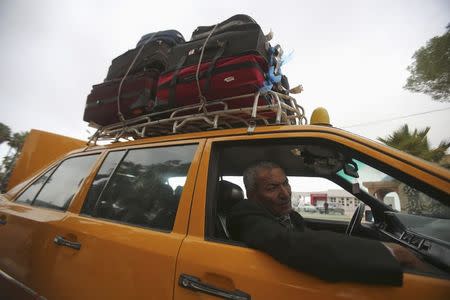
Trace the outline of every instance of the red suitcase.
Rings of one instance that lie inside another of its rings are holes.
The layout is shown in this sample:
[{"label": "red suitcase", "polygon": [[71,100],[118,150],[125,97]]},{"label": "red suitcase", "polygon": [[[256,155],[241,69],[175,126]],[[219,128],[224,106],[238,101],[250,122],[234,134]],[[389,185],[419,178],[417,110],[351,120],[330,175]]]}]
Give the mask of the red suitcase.
[{"label": "red suitcase", "polygon": [[[154,106],[157,83],[159,73],[155,70],[153,70],[131,76],[125,79],[122,85],[120,100],[120,110],[126,120],[146,113],[151,112]],[[121,79],[104,82],[103,84],[94,85],[91,92],[87,98],[83,119],[87,122],[93,122],[103,126],[119,122],[117,99],[120,85]]]},{"label": "red suitcase", "polygon": [[[199,79],[202,94],[208,100],[213,100],[253,93],[257,92],[264,84],[265,76],[267,69],[267,62],[262,56],[250,54],[241,56],[219,59],[213,67],[210,62],[200,64]],[[167,72],[161,75],[158,81],[157,99],[159,103],[168,103],[168,107],[179,107],[198,103],[200,102],[196,78],[197,64],[171,72]],[[230,108],[251,107],[254,101],[254,97],[250,96],[245,98],[238,99],[228,102]],[[269,104],[264,101],[262,97],[260,99],[260,105]]]}]

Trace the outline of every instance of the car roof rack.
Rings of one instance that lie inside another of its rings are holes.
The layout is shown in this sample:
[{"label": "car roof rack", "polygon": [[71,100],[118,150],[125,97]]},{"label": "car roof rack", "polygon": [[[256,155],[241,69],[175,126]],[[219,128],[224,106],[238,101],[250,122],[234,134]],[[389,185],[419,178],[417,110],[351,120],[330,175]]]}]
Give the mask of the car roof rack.
[{"label": "car roof rack", "polygon": [[[297,104],[296,99],[290,96],[272,91],[263,93],[259,92],[215,100],[171,109],[155,112],[102,127],[92,122],[88,125],[98,130],[89,138],[88,145],[96,145],[98,141],[113,142],[132,140],[148,137],[219,129],[238,128],[246,127],[249,134],[253,132],[256,126],[279,125],[303,125],[307,123],[303,107]],[[254,96],[253,107],[228,108],[230,101]],[[260,96],[268,100],[266,105],[260,105]]]}]

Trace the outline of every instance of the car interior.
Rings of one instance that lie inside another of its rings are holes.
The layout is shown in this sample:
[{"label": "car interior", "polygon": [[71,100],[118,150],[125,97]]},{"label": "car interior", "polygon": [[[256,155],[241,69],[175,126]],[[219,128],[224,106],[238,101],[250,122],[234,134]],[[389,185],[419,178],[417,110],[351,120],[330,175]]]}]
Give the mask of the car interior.
[{"label": "car interior", "polygon": [[169,183],[169,179],[179,176],[184,174],[186,166],[181,167],[181,171],[176,168],[168,166],[158,166],[158,172],[155,172],[154,168],[140,168],[134,164],[128,163],[129,167],[120,169],[110,178],[97,178],[90,193],[83,209],[83,213],[90,214],[97,217],[140,226],[163,230],[171,230],[174,222],[179,200],[183,187],[179,185],[172,187]]},{"label": "car interior", "polygon": [[[447,194],[432,188],[400,171],[376,161],[372,158],[336,143],[315,138],[305,139],[270,140],[240,143],[226,143],[214,145],[211,160],[208,182],[216,184],[208,184],[207,190],[208,196],[207,207],[208,212],[206,233],[208,239],[230,244],[243,245],[233,240],[226,227],[226,217],[231,208],[240,201],[246,201],[243,186],[226,180],[231,177],[242,177],[243,170],[258,161],[273,161],[284,169],[287,176],[320,177],[335,183],[360,201],[348,223],[337,220],[305,218],[307,227],[317,230],[327,230],[349,235],[390,242],[395,242],[408,248],[429,265],[432,275],[450,278],[450,221],[450,207]],[[369,192],[361,182],[362,171],[369,170],[361,161],[369,163],[382,169],[384,177],[379,182],[408,182],[404,186],[416,193],[425,193],[437,203],[435,211],[428,214],[418,215],[405,209],[399,211]],[[369,208],[371,215],[366,215]],[[297,188],[291,184],[292,189]]]}]

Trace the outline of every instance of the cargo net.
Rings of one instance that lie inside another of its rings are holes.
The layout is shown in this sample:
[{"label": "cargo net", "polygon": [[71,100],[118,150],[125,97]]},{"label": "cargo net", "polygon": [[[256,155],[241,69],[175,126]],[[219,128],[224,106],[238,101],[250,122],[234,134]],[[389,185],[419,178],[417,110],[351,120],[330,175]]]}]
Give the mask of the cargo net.
[{"label": "cargo net", "polygon": [[[98,129],[90,138],[88,144],[95,144],[99,141],[105,141],[114,142],[138,139],[147,137],[213,130],[218,129],[247,128],[248,133],[252,133],[257,126],[280,125],[303,125],[307,123],[303,108],[297,104],[296,99],[290,96],[272,91],[269,91],[263,94],[259,92],[255,93],[209,101],[205,104],[197,104],[156,112],[102,127],[94,123],[90,123],[89,126]],[[253,97],[253,106],[233,108],[233,103],[237,103],[244,98]]]}]

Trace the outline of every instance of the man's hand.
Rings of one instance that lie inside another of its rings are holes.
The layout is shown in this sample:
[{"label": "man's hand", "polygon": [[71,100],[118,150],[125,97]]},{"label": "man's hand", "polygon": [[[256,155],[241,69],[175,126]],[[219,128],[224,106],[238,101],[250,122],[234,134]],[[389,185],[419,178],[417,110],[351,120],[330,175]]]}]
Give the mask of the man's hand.
[{"label": "man's hand", "polygon": [[394,243],[383,242],[384,246],[386,246],[386,247],[402,266],[415,269],[418,270],[425,271],[429,269],[426,264],[421,261],[413,252],[402,246],[398,244]]}]

